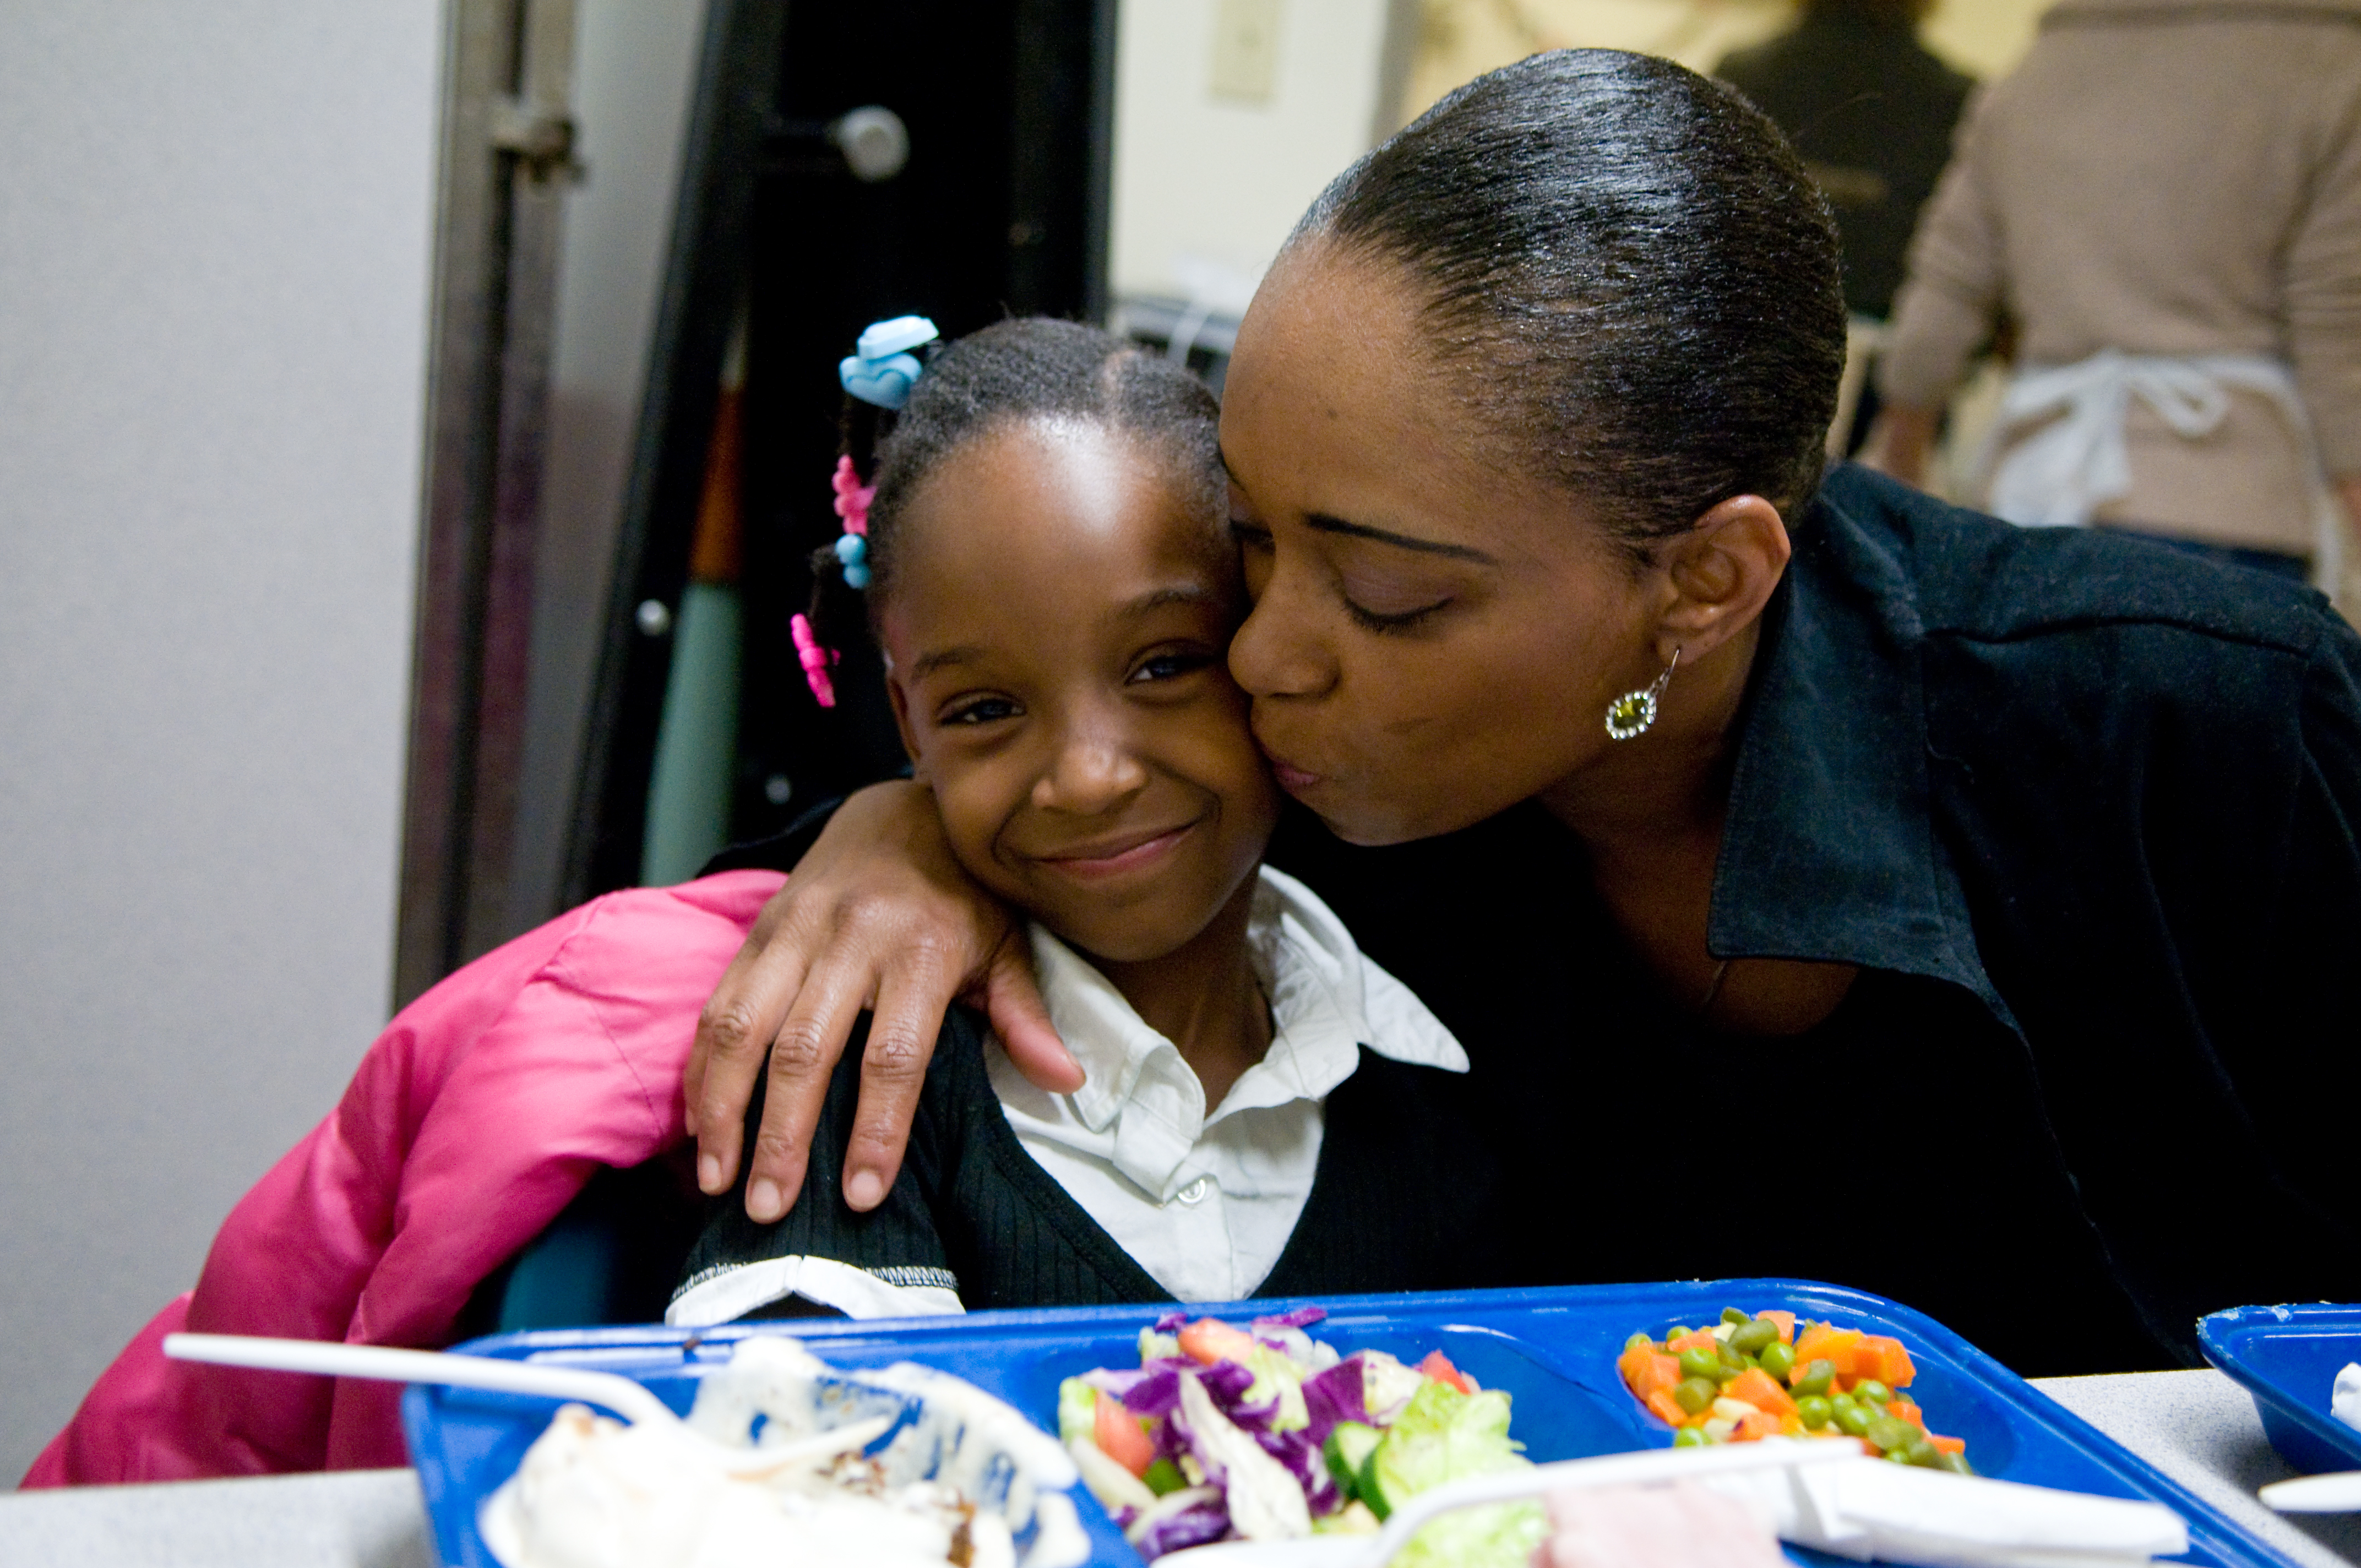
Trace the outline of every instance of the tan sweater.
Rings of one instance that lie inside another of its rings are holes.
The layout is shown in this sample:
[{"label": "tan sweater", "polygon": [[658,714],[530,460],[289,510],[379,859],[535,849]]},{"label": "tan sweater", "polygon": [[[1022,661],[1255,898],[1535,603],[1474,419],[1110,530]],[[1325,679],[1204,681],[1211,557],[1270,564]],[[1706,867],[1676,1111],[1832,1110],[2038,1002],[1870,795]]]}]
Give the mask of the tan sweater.
[{"label": "tan sweater", "polygon": [[[2109,346],[2133,355],[2267,355],[2291,363],[2330,475],[2361,475],[2361,0],[2061,0],[2018,71],[1982,93],[1963,123],[1956,152],[1917,229],[1878,383],[1891,402],[1939,407],[2004,313],[2017,324],[2019,365],[2072,364]],[[2310,555],[2314,531],[2299,441],[2270,401],[2239,391],[2224,423],[2208,437],[2181,438],[2136,399],[2125,424],[2134,488],[2099,518],[2225,543]]]}]

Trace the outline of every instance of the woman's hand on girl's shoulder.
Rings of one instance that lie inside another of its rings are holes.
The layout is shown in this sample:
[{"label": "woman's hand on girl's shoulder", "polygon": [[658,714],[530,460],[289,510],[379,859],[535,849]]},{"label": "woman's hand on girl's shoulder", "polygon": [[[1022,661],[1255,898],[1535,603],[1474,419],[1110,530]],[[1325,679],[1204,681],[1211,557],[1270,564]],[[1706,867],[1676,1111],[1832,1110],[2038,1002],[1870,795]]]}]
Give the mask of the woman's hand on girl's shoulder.
[{"label": "woman's hand on girl's shoulder", "polygon": [[917,784],[895,781],[850,796],[761,916],[701,1013],[684,1084],[689,1131],[698,1138],[698,1183],[708,1194],[727,1190],[738,1173],[745,1111],[768,1058],[767,1102],[751,1161],[745,1209],[758,1223],[784,1215],[802,1189],[808,1149],[833,1071],[862,1009],[873,1014],[862,1059],[860,1103],[841,1179],[849,1205],[864,1212],[883,1200],[897,1172],[945,1009],[961,994],[980,999],[1012,1060],[1037,1085],[1054,1092],[1079,1088],[1082,1074],[1057,1036],[1037,988],[1023,932],[1005,908],[967,877],[949,850],[931,796]]}]

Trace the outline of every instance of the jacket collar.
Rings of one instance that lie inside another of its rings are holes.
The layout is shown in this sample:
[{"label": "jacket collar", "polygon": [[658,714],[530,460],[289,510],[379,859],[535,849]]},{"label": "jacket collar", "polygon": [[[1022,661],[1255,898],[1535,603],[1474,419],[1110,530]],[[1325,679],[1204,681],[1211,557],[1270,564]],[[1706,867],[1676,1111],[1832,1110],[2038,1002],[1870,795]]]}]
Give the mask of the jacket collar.
[{"label": "jacket collar", "polygon": [[1939,978],[1971,990],[2004,1021],[2009,1018],[1977,955],[1962,888],[1933,824],[1922,667],[1924,624],[1911,571],[1910,491],[1858,467],[1839,466],[1806,514],[1787,575],[1773,603],[1745,714],[1711,899],[1708,944],[1713,954],[1834,961]]}]

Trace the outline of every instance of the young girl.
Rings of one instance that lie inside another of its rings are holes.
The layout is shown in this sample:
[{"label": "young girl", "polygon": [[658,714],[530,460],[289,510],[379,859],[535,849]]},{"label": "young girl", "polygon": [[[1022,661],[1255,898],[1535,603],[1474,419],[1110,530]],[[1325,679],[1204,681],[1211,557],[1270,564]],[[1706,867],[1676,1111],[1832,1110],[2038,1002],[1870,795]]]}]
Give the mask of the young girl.
[{"label": "young girl", "polygon": [[[779,1225],[752,1227],[736,1194],[629,1243],[627,1255],[697,1247],[674,1321],[827,1309],[867,1316],[988,1307],[1441,1287],[1489,1279],[1479,1224],[1495,1191],[1488,1150],[1455,1110],[1466,1059],[1450,1036],[1296,883],[1257,868],[1276,801],[1223,655],[1244,607],[1224,524],[1211,396],[1180,369],[1082,326],[1017,321],[940,353],[877,448],[876,492],[846,577],[863,576],[912,757],[969,872],[1036,916],[1035,949],[1055,1020],[1089,1075],[1078,1092],[1052,1097],[1024,1083],[973,1015],[954,1013],[937,1046],[908,1160],[881,1207],[851,1213],[837,1182],[858,1069],[838,1074],[803,1197]],[[781,876],[752,867],[599,897],[463,968],[401,1011],[368,1051],[337,1107],[246,1195],[217,1234],[193,1291],[169,1304],[116,1359],[26,1480],[37,1486],[404,1464],[396,1385],[272,1376],[166,1360],[158,1344],[176,1329],[433,1347],[461,1338],[488,1277],[550,1226],[599,1168],[642,1171],[686,1146],[679,1084],[701,1005]],[[860,517],[862,486],[847,478],[844,510]],[[675,1273],[652,1263],[659,1300]]]},{"label": "young girl", "polygon": [[825,641],[849,586],[862,586],[914,775],[930,787],[956,857],[974,879],[1032,916],[1031,945],[1053,1020],[1088,1077],[1076,1093],[1049,1095],[1020,1078],[974,1014],[954,1010],[935,1049],[900,1179],[876,1210],[853,1212],[835,1179],[857,1099],[859,1053],[848,1051],[833,1080],[801,1196],[782,1221],[754,1224],[736,1191],[719,1198],[666,1318],[679,1326],[830,1310],[859,1317],[1005,1307],[1429,1288],[1485,1282],[1489,1166],[1456,1108],[1465,1054],[1422,1003],[1359,953],[1345,928],[1301,883],[1259,866],[1279,802],[1224,656],[1246,606],[1226,521],[1213,398],[1181,368],[1087,326],[1028,319],[988,328],[939,353],[876,440],[873,499],[840,468],[851,545],[818,555],[824,612],[796,630],[817,692],[827,701]]}]

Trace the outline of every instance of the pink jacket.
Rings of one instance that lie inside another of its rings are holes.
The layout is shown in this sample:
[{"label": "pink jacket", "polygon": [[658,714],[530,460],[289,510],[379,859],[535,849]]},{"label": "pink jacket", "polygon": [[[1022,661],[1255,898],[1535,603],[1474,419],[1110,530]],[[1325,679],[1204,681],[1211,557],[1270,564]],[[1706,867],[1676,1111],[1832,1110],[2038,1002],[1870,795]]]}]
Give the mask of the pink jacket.
[{"label": "pink jacket", "polygon": [[681,1078],[700,1007],[782,875],[737,871],[672,888],[622,892],[594,901],[466,966],[401,1012],[369,1049],[336,1109],[244,1197],[217,1234],[194,1289],[169,1304],[113,1363],[23,1481],[27,1488],[406,1464],[395,1386],[196,1366],[162,1358],[160,1338],[176,1330],[265,1334],[418,1347],[442,1347],[476,1285],[550,1223],[601,1166],[633,1167],[683,1138]]}]

